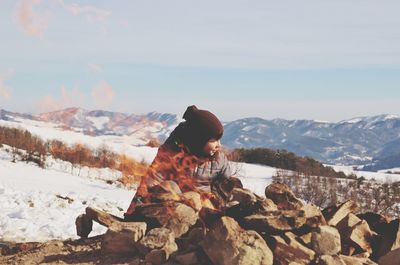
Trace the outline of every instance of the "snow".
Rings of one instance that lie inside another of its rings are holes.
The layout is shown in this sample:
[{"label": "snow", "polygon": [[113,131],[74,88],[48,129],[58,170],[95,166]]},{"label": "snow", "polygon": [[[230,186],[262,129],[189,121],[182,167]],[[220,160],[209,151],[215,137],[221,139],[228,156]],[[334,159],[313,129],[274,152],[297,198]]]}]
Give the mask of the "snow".
[{"label": "snow", "polygon": [[105,124],[109,122],[110,119],[111,118],[103,116],[105,117],[87,117],[88,120],[92,122],[95,127],[99,130],[103,129]]},{"label": "snow", "polygon": [[59,140],[67,144],[72,145],[78,143],[84,144],[85,145],[92,149],[96,149],[105,145],[113,151],[120,154],[124,154],[140,162],[143,161],[150,164],[157,152],[157,148],[137,146],[140,145],[145,145],[144,141],[139,140],[135,137],[125,136],[89,136],[79,132],[63,130],[57,127],[58,125],[51,123],[17,118],[21,122],[16,122],[0,120],[0,126],[5,126],[15,128],[20,128],[28,130],[31,133],[40,137],[44,140]]},{"label": "snow", "polygon": [[316,119],[317,120],[312,120],[317,123],[330,124],[334,122],[324,120],[320,120]]},{"label": "snow", "polygon": [[[28,164],[21,162],[12,163],[10,153],[5,150],[10,147],[4,146],[0,151],[0,241],[45,241],[53,239],[76,239],[75,222],[76,217],[85,212],[85,207],[90,206],[104,210],[115,215],[122,217],[134,194],[134,190],[128,190],[116,181],[121,175],[119,171],[108,169],[96,169],[85,167],[79,170],[75,168],[71,173],[71,164],[67,162],[48,158],[46,164],[46,169],[40,168],[34,164]],[[244,187],[249,189],[262,196],[266,186],[272,182],[272,178],[277,169],[265,166],[230,162],[236,175],[242,180]],[[102,234],[107,230],[95,222],[91,236]],[[152,154],[144,151],[148,159],[153,159]],[[107,184],[106,180],[111,180],[112,184]],[[69,203],[67,198],[71,199]]]},{"label": "snow", "polygon": [[343,124],[345,123],[350,124],[352,124],[357,123],[363,120],[362,118],[353,118],[355,119],[346,120],[339,122]]},{"label": "snow", "polygon": [[265,196],[265,187],[272,183],[272,176],[276,175],[277,169],[275,168],[261,165],[231,162],[231,166],[234,172],[236,172],[235,176],[239,177],[242,182],[244,187],[252,191],[261,196]]},{"label": "snow", "polygon": [[396,115],[389,114],[385,116],[384,120],[397,119],[399,119],[400,117],[400,116]]},{"label": "snow", "polygon": [[395,167],[397,168],[392,168],[380,170],[378,172],[382,173],[393,172],[393,173],[396,172],[400,172],[400,167]]},{"label": "snow", "polygon": [[[87,206],[92,206],[122,217],[124,211],[128,207],[134,191],[128,190],[117,184],[107,184],[105,180],[118,178],[118,173],[110,169],[94,170],[88,170],[80,176],[62,171],[65,165],[61,162],[53,161],[49,169],[42,169],[37,166],[21,162],[11,163],[9,154],[2,150],[0,150],[0,241],[43,241],[55,239],[77,238],[75,228],[75,218],[84,212]],[[95,224],[91,235],[101,234],[105,232],[105,227]],[[71,203],[59,197],[72,199]]]},{"label": "snow", "polygon": [[382,170],[378,172],[363,171],[355,170],[354,171],[353,166],[348,166],[330,165],[326,165],[332,167],[336,171],[341,171],[345,173],[346,175],[354,173],[357,177],[363,177],[366,179],[371,180],[373,179],[377,181],[384,182],[391,182],[400,181],[400,174],[394,174],[384,173],[388,171],[389,170]]},{"label": "snow", "polygon": [[251,126],[247,126],[243,128],[242,127],[242,131],[248,132],[249,131],[253,130],[255,126],[253,125],[249,125]]}]

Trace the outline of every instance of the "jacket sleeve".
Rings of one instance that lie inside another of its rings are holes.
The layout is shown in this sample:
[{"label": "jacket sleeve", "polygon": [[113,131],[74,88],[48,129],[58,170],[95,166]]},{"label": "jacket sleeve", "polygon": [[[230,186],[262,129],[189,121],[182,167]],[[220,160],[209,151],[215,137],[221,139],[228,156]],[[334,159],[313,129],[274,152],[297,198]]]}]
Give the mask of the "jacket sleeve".
[{"label": "jacket sleeve", "polygon": [[217,161],[220,166],[221,169],[218,175],[218,178],[224,178],[226,179],[232,177],[233,175],[232,167],[228,159],[224,153],[222,152],[218,152],[217,155]]}]

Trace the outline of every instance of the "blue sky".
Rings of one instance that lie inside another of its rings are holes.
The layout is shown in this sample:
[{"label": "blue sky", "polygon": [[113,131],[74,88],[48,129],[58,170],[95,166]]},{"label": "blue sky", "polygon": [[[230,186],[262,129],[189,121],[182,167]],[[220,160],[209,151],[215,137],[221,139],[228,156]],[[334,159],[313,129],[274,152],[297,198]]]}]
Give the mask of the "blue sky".
[{"label": "blue sky", "polygon": [[313,119],[337,121],[354,117],[387,113],[400,115],[400,15],[400,1],[352,0],[321,1],[317,0],[255,0],[251,1],[223,0],[214,1],[172,0],[69,1],[65,0],[28,0],[20,1],[2,0],[0,4],[0,108],[15,111],[37,113],[75,106],[91,109],[103,109],[133,113],[143,113],[154,111],[182,114],[188,105],[195,104],[202,108],[211,110],[226,121],[244,117],[299,119]]}]

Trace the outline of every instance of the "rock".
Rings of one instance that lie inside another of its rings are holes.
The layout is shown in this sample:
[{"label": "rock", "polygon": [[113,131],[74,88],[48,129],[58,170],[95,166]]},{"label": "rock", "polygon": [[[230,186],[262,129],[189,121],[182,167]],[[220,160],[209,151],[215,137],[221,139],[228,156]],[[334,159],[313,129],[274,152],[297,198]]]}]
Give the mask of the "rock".
[{"label": "rock", "polygon": [[372,253],[373,249],[372,248],[374,238],[377,234],[375,232],[371,231],[369,227],[367,221],[363,220],[357,224],[353,227],[351,232],[347,236],[344,240],[349,240],[358,247],[364,252],[365,251],[369,253]]},{"label": "rock", "polygon": [[339,255],[341,259],[345,262],[346,265],[378,265],[378,264],[374,262],[367,258],[362,258],[351,256],[349,256]]},{"label": "rock", "polygon": [[175,242],[175,234],[170,230],[166,228],[155,228],[151,230],[136,244],[137,248],[145,257],[146,262],[150,262],[154,264],[161,264],[165,262],[169,259],[170,255],[178,250],[178,246]]},{"label": "rock", "polygon": [[307,247],[311,249],[312,249],[312,233],[310,232],[305,234],[304,234],[300,236],[299,235],[297,239],[300,241],[298,242],[300,242]]},{"label": "rock", "polygon": [[102,250],[107,253],[120,254],[133,254],[136,252],[135,243],[139,240],[145,235],[147,227],[146,223],[134,222],[128,222],[124,223],[115,223],[110,225],[107,231],[104,236],[102,243]]},{"label": "rock", "polygon": [[101,243],[104,235],[100,235],[88,238],[82,238],[75,240],[70,239],[63,241],[55,240],[48,242],[44,242],[24,252],[20,252],[19,254],[4,256],[0,256],[0,264],[14,264],[18,265],[27,264],[97,264],[123,264],[142,265],[145,263],[135,261],[139,257],[133,257],[129,255],[115,255],[105,254],[101,249]]},{"label": "rock", "polygon": [[257,202],[257,198],[255,194],[251,191],[247,189],[239,188],[234,188],[232,192],[231,193],[231,201],[236,201],[240,203],[240,204],[249,205],[253,204]]},{"label": "rock", "polygon": [[364,252],[357,254],[353,255],[353,257],[364,258],[369,258],[370,257],[370,253],[366,252]]},{"label": "rock", "polygon": [[236,201],[237,202],[236,204],[232,204],[232,202],[236,202],[235,201],[231,201],[225,209],[225,214],[233,218],[239,222],[241,223],[244,217],[247,216],[257,214],[263,214],[267,212],[273,211],[277,211],[278,209],[277,207],[272,200],[255,195],[256,197],[256,201],[255,203],[247,204],[240,203]]},{"label": "rock", "polygon": [[269,198],[265,198],[257,196],[257,201],[256,205],[258,206],[258,209],[255,211],[258,212],[275,211],[279,209],[278,208],[276,204],[270,199]]},{"label": "rock", "polygon": [[198,220],[198,216],[194,209],[184,204],[175,202],[164,203],[150,204],[136,207],[135,220],[139,220],[147,223],[150,228],[159,227],[164,227],[170,229],[175,235],[175,237],[179,237],[187,232],[191,226],[195,224]]},{"label": "rock", "polygon": [[0,256],[3,255],[5,256],[17,254],[23,252],[25,252],[40,248],[43,244],[44,243],[34,242],[28,242],[24,243],[16,243],[8,244],[0,249],[1,250],[1,254]]},{"label": "rock", "polygon": [[180,194],[173,192],[153,192],[151,196],[151,201],[154,202],[158,203],[174,201],[176,202],[180,202],[182,199],[181,194]]},{"label": "rock", "polygon": [[188,265],[197,265],[199,261],[197,257],[197,256],[196,252],[192,251],[187,253],[175,256],[174,258],[179,264]]},{"label": "rock", "polygon": [[233,177],[229,177],[231,178],[217,178],[211,182],[211,188],[212,192],[225,201],[229,201],[231,196],[231,194],[234,188],[243,188],[243,186],[239,178]]},{"label": "rock", "polygon": [[396,219],[391,221],[391,222],[387,224],[383,224],[378,228],[376,229],[379,231],[380,235],[380,240],[377,253],[377,257],[380,257],[385,255],[391,251],[395,249],[400,248],[400,219]]},{"label": "rock", "polygon": [[146,265],[148,263],[152,265],[159,265],[163,264],[168,260],[169,256],[165,250],[163,249],[156,249],[152,250],[148,253],[145,256]]},{"label": "rock", "polygon": [[346,265],[346,263],[337,255],[332,255],[334,256],[328,255],[322,255],[318,260],[316,263],[316,265]]},{"label": "rock", "polygon": [[324,217],[321,211],[317,206],[310,204],[305,204],[300,210],[304,211],[304,214],[307,220],[306,223],[307,226],[311,228],[314,228],[320,225],[326,225],[326,222]]},{"label": "rock", "polygon": [[297,198],[287,185],[280,183],[275,183],[266,187],[265,192],[266,197],[269,198],[277,205],[278,209],[287,210],[299,210],[303,207],[303,203]]},{"label": "rock", "polygon": [[301,244],[296,238],[295,234],[288,232],[281,236],[272,236],[272,248],[274,256],[274,264],[278,265],[282,265],[291,264],[295,262],[298,264],[309,264],[313,260],[315,256],[315,252]]},{"label": "rock", "polygon": [[390,223],[390,219],[380,214],[371,212],[366,212],[368,213],[358,214],[357,217],[363,220],[367,221],[368,225],[369,225],[370,229],[378,233],[379,234],[381,234],[385,231],[381,231],[381,228]]},{"label": "rock", "polygon": [[224,215],[221,211],[213,209],[207,207],[203,207],[200,211],[199,213],[199,217],[204,224],[208,227],[210,227]]},{"label": "rock", "polygon": [[345,217],[342,220],[336,224],[336,228],[340,231],[341,234],[345,235],[345,234],[350,232],[353,228],[356,225],[362,221],[362,219],[361,219],[354,214],[350,213]]},{"label": "rock", "polygon": [[400,265],[400,248],[398,248],[396,249],[391,251],[379,259],[378,265]]},{"label": "rock", "polygon": [[229,217],[223,217],[216,221],[207,234],[202,244],[203,250],[214,265],[273,265],[273,255],[266,243],[258,233],[254,231],[247,231],[242,229],[235,220]]},{"label": "rock", "polygon": [[347,255],[352,255],[356,250],[356,246],[349,240],[349,236],[352,232],[354,226],[361,222],[362,220],[355,215],[351,213],[350,213],[337,224],[336,227],[338,230],[341,236],[342,242],[342,254]]},{"label": "rock", "polygon": [[192,244],[193,245],[197,245],[201,243],[204,239],[206,235],[206,229],[202,227],[198,227],[191,229],[188,235],[188,243]]},{"label": "rock", "polygon": [[202,208],[202,202],[201,197],[199,193],[193,191],[189,191],[182,194],[182,198],[184,201],[184,203],[191,207],[197,212]]},{"label": "rock", "polygon": [[328,225],[335,226],[344,218],[350,213],[354,213],[357,209],[357,206],[353,201],[349,200],[345,202],[336,206],[329,207],[323,210],[323,214]]},{"label": "rock", "polygon": [[124,220],[120,218],[100,210],[92,208],[93,207],[87,207],[86,210],[86,217],[104,226],[108,227],[112,224],[116,222],[124,222]]},{"label": "rock", "polygon": [[91,231],[92,231],[93,221],[89,218],[88,218],[86,214],[80,214],[76,219],[75,223],[76,227],[77,235],[82,238],[87,238]]},{"label": "rock", "polygon": [[319,255],[333,255],[338,254],[341,250],[341,242],[340,235],[336,228],[329,226],[321,226],[316,229],[316,231],[312,233],[312,249]]},{"label": "rock", "polygon": [[292,231],[298,229],[303,226],[306,222],[306,218],[304,215],[304,211],[294,210],[283,210],[279,211],[274,211],[268,212],[264,214],[257,214],[245,217],[243,221],[245,228],[254,230],[258,232],[280,233],[287,231]]}]

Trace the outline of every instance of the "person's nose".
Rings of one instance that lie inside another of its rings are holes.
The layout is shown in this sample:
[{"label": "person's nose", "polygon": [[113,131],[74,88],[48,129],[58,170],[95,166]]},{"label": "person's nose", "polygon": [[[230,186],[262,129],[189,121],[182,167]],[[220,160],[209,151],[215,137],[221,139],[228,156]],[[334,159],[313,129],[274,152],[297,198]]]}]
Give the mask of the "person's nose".
[{"label": "person's nose", "polygon": [[215,147],[220,148],[221,147],[221,143],[219,139],[217,142],[217,146]]}]

